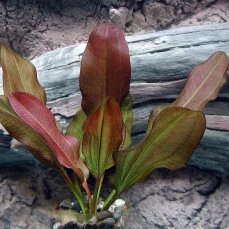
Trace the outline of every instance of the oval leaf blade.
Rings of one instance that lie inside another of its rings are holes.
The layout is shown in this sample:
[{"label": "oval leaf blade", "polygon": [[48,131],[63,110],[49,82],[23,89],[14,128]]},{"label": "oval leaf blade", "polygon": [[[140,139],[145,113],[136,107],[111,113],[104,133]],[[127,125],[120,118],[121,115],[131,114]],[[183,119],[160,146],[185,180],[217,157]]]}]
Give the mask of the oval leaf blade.
[{"label": "oval leaf blade", "polygon": [[116,167],[116,173],[111,178],[111,183],[115,186],[116,190],[119,194],[134,184],[150,174],[154,169],[161,168],[167,168],[173,170],[183,167],[192,154],[192,153],[203,136],[206,124],[204,114],[201,112],[193,111],[185,108],[171,107],[162,111],[153,123],[153,127],[143,141],[133,149],[128,149],[124,151],[121,151],[114,155],[114,159]]},{"label": "oval leaf blade", "polygon": [[112,98],[110,98],[95,111],[89,115],[83,126],[84,134],[82,145],[82,152],[85,157],[86,163],[90,171],[95,178],[104,174],[105,170],[110,168],[114,165],[113,158],[113,153],[117,152],[122,142],[123,123],[120,109],[118,103]]},{"label": "oval leaf blade", "polygon": [[196,66],[190,73],[186,84],[183,90],[176,100],[171,106],[185,107],[194,110],[202,110],[208,101],[216,99],[219,92],[222,87],[226,82],[226,74],[229,63],[229,60],[227,56],[224,52],[216,52],[205,62],[201,64]]},{"label": "oval leaf blade", "polygon": [[71,136],[65,135],[59,132],[58,128],[57,128],[55,119],[52,114],[37,98],[30,94],[22,92],[16,92],[9,96],[9,100],[15,112],[27,123],[46,140],[46,141],[55,154],[59,162],[66,167],[74,170],[79,176],[83,180],[87,178],[88,172],[83,164],[79,156],[79,148],[80,144],[78,140]]},{"label": "oval leaf blade", "polygon": [[80,73],[80,88],[82,95],[82,108],[87,115],[94,111],[97,108],[109,97],[113,97],[121,105],[129,91],[130,77],[131,73],[129,53],[128,47],[123,32],[113,25],[100,25],[95,28],[91,34],[86,48],[82,57]]},{"label": "oval leaf blade", "polygon": [[58,168],[60,167],[58,162],[55,156],[43,138],[37,133],[28,125],[15,113],[11,107],[7,98],[1,95],[0,100],[0,122],[4,127],[10,134],[13,137],[19,141],[27,146],[35,157],[40,161],[45,164],[49,166]]},{"label": "oval leaf blade", "polygon": [[45,91],[38,81],[37,78],[37,74],[35,66],[30,62],[26,60],[20,56],[6,45],[2,45],[1,48],[0,62],[2,66],[3,74],[3,83],[4,95],[7,96],[14,92],[26,92],[31,94],[38,98],[38,99],[44,103],[46,102],[46,96]]}]

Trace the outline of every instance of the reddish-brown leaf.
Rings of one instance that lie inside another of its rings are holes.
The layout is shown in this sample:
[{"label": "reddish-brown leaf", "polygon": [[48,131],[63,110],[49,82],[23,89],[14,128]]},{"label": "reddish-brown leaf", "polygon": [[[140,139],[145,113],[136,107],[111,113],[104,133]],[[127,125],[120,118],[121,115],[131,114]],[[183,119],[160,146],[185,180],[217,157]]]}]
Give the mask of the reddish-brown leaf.
[{"label": "reddish-brown leaf", "polygon": [[35,66],[29,61],[23,58],[7,46],[2,44],[1,48],[0,57],[0,62],[2,66],[3,74],[3,81],[4,95],[7,96],[14,92],[26,92],[31,94],[35,96],[39,99],[44,103],[46,102],[46,96],[45,91],[38,81],[37,78],[37,74]]},{"label": "reddish-brown leaf", "polygon": [[185,107],[194,110],[202,110],[208,101],[213,100],[217,98],[218,94],[222,87],[226,82],[226,74],[229,62],[227,55],[223,52],[216,52],[205,62],[195,67],[191,72],[188,78],[188,80],[183,90],[172,106]]},{"label": "reddish-brown leaf", "polygon": [[15,112],[27,123],[46,140],[46,141],[55,154],[59,162],[66,167],[74,170],[79,176],[83,180],[87,178],[88,172],[86,167],[81,160],[79,154],[79,148],[80,144],[78,140],[74,137],[67,135],[62,134],[57,128],[54,116],[52,114],[37,98],[30,94],[22,92],[16,92],[9,96],[9,100]]},{"label": "reddish-brown leaf", "polygon": [[121,105],[129,91],[129,87],[131,71],[130,64],[129,51],[124,35],[120,29],[113,25],[100,25],[95,28],[91,34],[81,62],[80,79],[80,87],[82,94],[82,107],[87,115],[92,112],[97,108],[109,97],[113,97]]}]

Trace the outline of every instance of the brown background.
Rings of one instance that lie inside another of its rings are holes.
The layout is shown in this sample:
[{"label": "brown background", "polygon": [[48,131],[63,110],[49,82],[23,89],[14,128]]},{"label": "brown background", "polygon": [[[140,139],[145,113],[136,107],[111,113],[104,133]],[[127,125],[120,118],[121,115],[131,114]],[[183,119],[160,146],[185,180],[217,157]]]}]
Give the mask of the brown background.
[{"label": "brown background", "polygon": [[68,46],[87,39],[93,27],[99,23],[112,21],[120,25],[127,34],[138,33],[166,29],[173,27],[191,25],[227,22],[229,19],[229,0],[191,0],[187,1],[177,0],[82,0],[4,0],[0,2],[0,42],[7,42],[18,52],[31,59],[45,52],[61,47]]}]

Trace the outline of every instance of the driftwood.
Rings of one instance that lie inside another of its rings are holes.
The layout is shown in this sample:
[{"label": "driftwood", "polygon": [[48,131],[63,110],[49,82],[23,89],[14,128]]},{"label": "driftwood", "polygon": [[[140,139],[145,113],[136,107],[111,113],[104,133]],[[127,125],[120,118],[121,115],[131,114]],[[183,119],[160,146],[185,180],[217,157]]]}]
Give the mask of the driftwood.
[{"label": "driftwood", "polygon": [[[131,93],[133,98],[134,116],[134,121],[133,136],[136,141],[143,136],[147,120],[149,113],[156,105],[169,103],[173,101],[179,93],[184,85],[189,71],[196,65],[204,61],[214,52],[220,50],[225,51],[229,56],[229,24],[220,24],[216,25],[189,27],[127,37],[131,58],[132,70]],[[48,105],[56,116],[64,127],[80,107],[81,98],[78,81],[79,74],[80,60],[86,44],[79,44],[49,52],[31,61],[37,66],[39,80],[46,90],[48,99]],[[222,172],[229,172],[229,84],[227,83],[216,101],[212,102],[206,107],[205,112],[207,119],[207,129],[203,139],[189,163],[204,168],[216,170]],[[0,132],[0,150],[9,146],[8,136],[1,137]],[[0,76],[0,94],[2,94],[2,80]]]}]

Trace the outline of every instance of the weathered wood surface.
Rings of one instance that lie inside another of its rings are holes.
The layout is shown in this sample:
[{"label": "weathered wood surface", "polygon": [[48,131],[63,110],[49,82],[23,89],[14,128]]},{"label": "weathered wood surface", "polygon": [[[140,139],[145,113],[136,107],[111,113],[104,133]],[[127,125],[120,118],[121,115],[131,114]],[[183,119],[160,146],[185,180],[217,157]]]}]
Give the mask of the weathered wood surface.
[{"label": "weathered wood surface", "polygon": [[[131,57],[132,71],[131,93],[133,97],[134,106],[134,124],[133,133],[134,139],[140,139],[143,135],[149,113],[156,105],[169,103],[173,101],[179,93],[184,85],[188,74],[191,68],[207,59],[213,53],[218,50],[225,51],[229,56],[229,24],[190,27],[127,37]],[[67,123],[80,107],[81,98],[78,81],[79,75],[80,60],[86,44],[82,44],[56,50],[45,54],[31,61],[37,66],[39,80],[46,90],[48,99],[48,105],[56,116],[61,122],[64,127]],[[191,159],[190,163],[200,167],[229,173],[229,83],[227,83],[220,94],[219,98],[215,101],[209,104],[205,110],[207,117],[207,125],[208,129],[200,145]],[[8,148],[9,140],[3,140],[0,133],[0,151],[3,146]],[[2,80],[0,76],[0,94],[2,94]],[[4,135],[4,139],[8,137]]]}]

